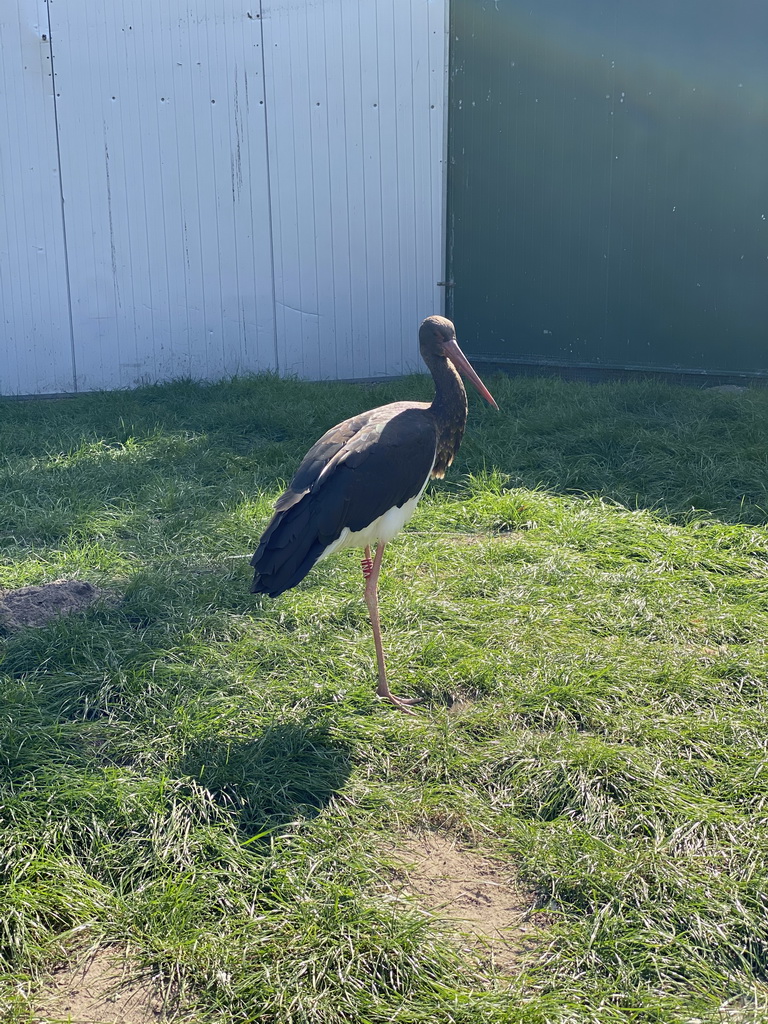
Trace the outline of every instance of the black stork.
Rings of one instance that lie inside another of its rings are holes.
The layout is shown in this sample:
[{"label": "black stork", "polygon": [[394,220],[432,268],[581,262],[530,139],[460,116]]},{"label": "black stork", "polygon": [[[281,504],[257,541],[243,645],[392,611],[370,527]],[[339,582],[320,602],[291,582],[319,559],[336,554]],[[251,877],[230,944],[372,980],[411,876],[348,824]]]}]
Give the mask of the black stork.
[{"label": "black stork", "polygon": [[[365,598],[373,630],[378,664],[377,696],[412,714],[408,706],[419,702],[397,697],[390,692],[380,631],[377,584],[385,547],[411,517],[430,477],[443,477],[459,448],[467,420],[467,397],[459,372],[464,373],[484,399],[497,410],[497,404],[459,347],[453,323],[442,316],[429,316],[419,327],[420,354],[431,372],[436,389],[433,402],[397,402],[355,415],[327,431],[306,454],[286,491],[280,497],[251,562],[256,574],[250,591],[275,597],[298,584],[319,560],[346,547],[364,547]],[[375,556],[371,559],[371,546],[376,544]]]}]

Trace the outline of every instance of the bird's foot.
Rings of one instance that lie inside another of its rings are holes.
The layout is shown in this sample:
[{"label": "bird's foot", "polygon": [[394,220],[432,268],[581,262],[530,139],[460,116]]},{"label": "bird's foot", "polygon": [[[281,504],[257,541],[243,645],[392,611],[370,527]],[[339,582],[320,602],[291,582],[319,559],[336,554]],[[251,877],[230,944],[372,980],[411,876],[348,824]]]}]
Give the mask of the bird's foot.
[{"label": "bird's foot", "polygon": [[413,709],[411,711],[412,706],[423,703],[423,698],[398,698],[387,689],[384,691],[377,690],[376,695],[379,700],[384,700],[388,701],[405,713],[410,715],[414,715]]}]

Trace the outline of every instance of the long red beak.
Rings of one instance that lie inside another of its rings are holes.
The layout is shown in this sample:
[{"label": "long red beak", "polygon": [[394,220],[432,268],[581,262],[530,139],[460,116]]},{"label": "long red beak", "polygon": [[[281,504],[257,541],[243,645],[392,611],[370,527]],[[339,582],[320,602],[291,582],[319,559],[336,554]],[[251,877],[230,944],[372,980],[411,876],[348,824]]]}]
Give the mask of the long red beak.
[{"label": "long red beak", "polygon": [[492,407],[498,411],[498,405],[479,377],[462,351],[455,338],[444,342],[445,353],[458,370],[462,372],[473,385],[478,392]]}]

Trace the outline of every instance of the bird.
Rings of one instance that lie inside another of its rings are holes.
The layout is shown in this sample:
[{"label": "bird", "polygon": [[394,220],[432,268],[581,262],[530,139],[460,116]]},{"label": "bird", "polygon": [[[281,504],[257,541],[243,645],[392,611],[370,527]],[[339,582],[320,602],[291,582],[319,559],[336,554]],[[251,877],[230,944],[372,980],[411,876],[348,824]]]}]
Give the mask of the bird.
[{"label": "bird", "polygon": [[411,517],[430,478],[443,478],[459,448],[467,422],[468,402],[460,372],[464,374],[489,405],[498,410],[496,402],[459,347],[453,322],[436,314],[423,319],[418,332],[420,353],[433,377],[435,392],[433,402],[397,401],[356,415],[329,429],[309,450],[274,507],[274,514],[262,534],[251,563],[255,571],[250,593],[275,597],[296,586],[321,559],[350,546],[365,549],[361,565],[365,581],[365,597],[374,637],[378,674],[377,697],[408,713],[421,700],[401,698],[390,691],[381,634],[378,600],[378,581],[385,548]]}]

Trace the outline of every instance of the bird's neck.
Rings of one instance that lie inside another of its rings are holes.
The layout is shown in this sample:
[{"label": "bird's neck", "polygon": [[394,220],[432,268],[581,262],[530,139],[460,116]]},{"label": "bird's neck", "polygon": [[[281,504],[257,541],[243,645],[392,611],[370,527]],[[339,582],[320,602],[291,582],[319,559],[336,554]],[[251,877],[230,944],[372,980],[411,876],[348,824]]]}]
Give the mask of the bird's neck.
[{"label": "bird's neck", "polygon": [[434,357],[425,360],[431,372],[435,385],[435,396],[430,408],[437,427],[437,445],[435,465],[432,472],[433,476],[442,477],[458,451],[466,425],[468,408],[466,392],[461,377],[450,361],[446,358]]}]

